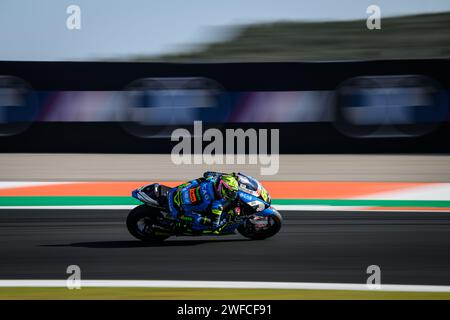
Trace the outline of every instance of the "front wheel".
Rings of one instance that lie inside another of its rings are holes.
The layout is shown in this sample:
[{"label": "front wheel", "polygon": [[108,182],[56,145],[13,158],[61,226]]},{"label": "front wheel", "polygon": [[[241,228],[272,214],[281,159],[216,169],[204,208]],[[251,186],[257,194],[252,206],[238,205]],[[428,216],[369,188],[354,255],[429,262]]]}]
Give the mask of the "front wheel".
[{"label": "front wheel", "polygon": [[273,236],[278,233],[281,228],[282,222],[282,218],[280,214],[276,214],[265,217],[255,216],[254,218],[246,220],[243,224],[238,227],[238,232],[245,237],[255,240],[262,240]]},{"label": "front wheel", "polygon": [[150,242],[155,242],[162,241],[168,238],[170,234],[161,233],[155,230],[154,224],[159,214],[159,210],[146,205],[140,205],[131,210],[127,218],[126,222],[128,231],[136,238],[143,241]]}]

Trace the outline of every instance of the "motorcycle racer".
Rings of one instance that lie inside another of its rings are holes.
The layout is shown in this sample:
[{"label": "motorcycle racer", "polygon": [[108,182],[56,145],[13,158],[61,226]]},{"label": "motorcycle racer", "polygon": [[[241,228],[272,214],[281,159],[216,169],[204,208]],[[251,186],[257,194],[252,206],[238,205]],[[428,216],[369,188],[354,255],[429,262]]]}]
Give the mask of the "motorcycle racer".
[{"label": "motorcycle racer", "polygon": [[143,203],[131,209],[127,217],[126,223],[128,231],[136,238],[143,241],[162,241],[172,236],[228,235],[237,232],[250,239],[261,240],[274,236],[280,230],[282,223],[282,216],[271,204],[271,199],[269,194],[262,184],[254,178],[241,172],[231,174],[218,172],[206,171],[202,177],[185,183],[175,188],[157,183],[148,184],[133,190],[131,196]]},{"label": "motorcycle racer", "polygon": [[192,230],[202,233],[219,233],[226,224],[226,220],[221,218],[223,213],[233,212],[235,208],[235,201],[237,197],[238,187],[238,182],[235,174],[218,174],[210,175],[206,172],[203,177],[185,183],[169,191],[168,200],[169,207],[172,216],[180,218],[187,224],[189,224]]}]

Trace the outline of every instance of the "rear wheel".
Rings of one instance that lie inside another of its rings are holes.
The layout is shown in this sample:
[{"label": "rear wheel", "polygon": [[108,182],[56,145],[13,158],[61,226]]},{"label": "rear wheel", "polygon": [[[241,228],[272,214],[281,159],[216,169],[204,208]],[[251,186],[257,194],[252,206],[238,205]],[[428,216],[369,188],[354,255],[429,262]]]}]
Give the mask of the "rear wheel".
[{"label": "rear wheel", "polygon": [[242,225],[237,228],[238,232],[242,235],[248,238],[255,240],[262,240],[271,237],[277,233],[278,233],[281,227],[282,221],[281,215],[277,214],[266,217],[259,217],[257,216],[251,219],[246,220]]},{"label": "rear wheel", "polygon": [[161,233],[160,231],[155,230],[154,225],[157,218],[160,213],[158,209],[145,205],[140,205],[131,210],[128,215],[126,223],[129,232],[136,238],[143,241],[150,242],[155,242],[162,241],[170,237],[170,234]]}]

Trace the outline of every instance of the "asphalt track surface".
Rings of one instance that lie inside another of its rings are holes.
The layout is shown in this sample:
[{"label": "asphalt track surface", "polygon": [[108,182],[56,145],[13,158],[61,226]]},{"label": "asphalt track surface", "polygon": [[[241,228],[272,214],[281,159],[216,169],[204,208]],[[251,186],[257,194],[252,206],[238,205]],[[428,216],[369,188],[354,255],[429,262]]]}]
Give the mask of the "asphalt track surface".
[{"label": "asphalt track surface", "polygon": [[250,241],[238,235],[219,237],[184,237],[172,238],[159,245],[149,245],[133,239],[128,233],[124,223],[128,211],[116,210],[0,210],[0,279],[67,279],[66,269],[68,265],[80,265],[83,279],[203,280],[268,281],[354,283],[366,283],[366,268],[370,265],[378,265],[381,269],[381,282],[387,284],[413,284],[450,285],[450,213],[322,212],[282,212],[285,219],[281,232],[274,237],[263,241]]}]

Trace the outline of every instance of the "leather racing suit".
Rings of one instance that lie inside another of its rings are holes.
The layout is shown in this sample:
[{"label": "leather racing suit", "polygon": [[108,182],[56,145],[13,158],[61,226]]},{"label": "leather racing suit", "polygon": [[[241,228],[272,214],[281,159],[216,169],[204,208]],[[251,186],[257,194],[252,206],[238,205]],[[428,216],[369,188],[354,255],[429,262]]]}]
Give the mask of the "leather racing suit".
[{"label": "leather racing suit", "polygon": [[182,219],[186,223],[191,225],[192,231],[200,231],[204,232],[211,231],[217,233],[226,225],[226,220],[222,217],[222,213],[231,211],[233,204],[216,193],[215,188],[217,177],[209,177],[192,180],[170,190],[168,196],[168,202],[171,215]]}]

